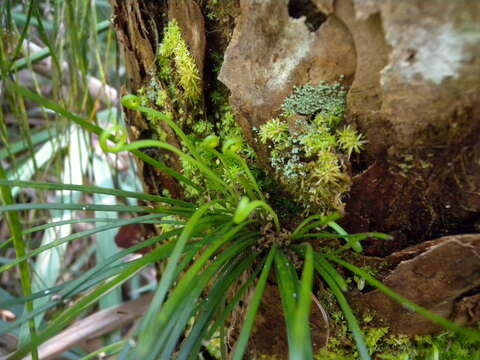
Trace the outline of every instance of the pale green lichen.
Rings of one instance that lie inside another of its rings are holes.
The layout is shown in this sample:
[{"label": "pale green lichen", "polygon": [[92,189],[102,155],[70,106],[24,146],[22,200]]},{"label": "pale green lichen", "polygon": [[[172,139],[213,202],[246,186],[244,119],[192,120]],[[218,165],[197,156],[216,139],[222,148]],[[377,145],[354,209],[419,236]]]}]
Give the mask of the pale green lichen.
[{"label": "pale green lichen", "polygon": [[307,85],[301,86],[295,86],[291,95],[286,98],[281,108],[286,114],[293,113],[304,115],[309,115],[316,114],[328,117],[333,116],[341,118],[343,117],[346,103],[346,91],[342,84],[337,82],[330,84],[321,81],[318,86]]},{"label": "pale green lichen", "polygon": [[305,205],[307,209],[325,213],[335,210],[343,210],[342,196],[350,189],[350,177],[346,170],[345,164],[352,154],[360,152],[365,142],[361,135],[349,126],[338,128],[343,119],[346,100],[346,91],[340,83],[329,84],[322,82],[317,86],[307,85],[300,87],[295,87],[292,95],[288,96],[282,106],[283,113],[280,117],[272,119],[260,127],[258,134],[261,142],[270,146],[270,161],[278,182],[294,195],[296,201]]}]

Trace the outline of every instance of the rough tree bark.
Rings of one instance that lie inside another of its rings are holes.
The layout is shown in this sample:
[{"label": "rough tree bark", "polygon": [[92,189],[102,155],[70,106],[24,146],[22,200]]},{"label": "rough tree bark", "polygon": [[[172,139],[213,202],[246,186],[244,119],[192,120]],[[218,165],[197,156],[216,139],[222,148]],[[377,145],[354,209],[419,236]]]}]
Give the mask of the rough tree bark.
[{"label": "rough tree bark", "polygon": [[[231,92],[230,102],[247,139],[259,154],[259,163],[267,166],[269,155],[267,149],[254,140],[255,135],[252,130],[278,114],[284,98],[291,93],[293,86],[338,80],[343,74],[343,82],[348,88],[346,121],[353,124],[369,139],[365,150],[352,164],[353,185],[346,201],[346,211],[343,225],[350,231],[381,231],[394,235],[394,240],[389,242],[370,240],[366,247],[366,255],[387,258],[393,271],[386,280],[393,288],[441,314],[466,324],[479,319],[479,297],[472,292],[480,283],[480,236],[449,236],[423,245],[422,242],[442,236],[476,232],[480,222],[480,2],[467,0],[225,0],[214,6],[208,0],[112,0],[118,37],[127,68],[129,91],[135,91],[149,83],[164,25],[174,17],[178,22],[202,75],[205,93],[210,91],[214,76],[212,54],[217,51],[225,55],[219,78]],[[391,304],[378,293],[354,295],[355,302],[360,308],[373,307],[400,332],[425,333],[439,329]],[[257,327],[264,336],[254,343],[260,353],[284,354],[284,339],[267,326],[275,314],[266,312]],[[148,191],[157,192],[166,187],[173,195],[182,196],[178,186],[169,178],[142,165],[141,172]],[[149,125],[136,114],[127,113],[131,139],[149,136]],[[314,317],[314,326],[322,329],[321,316]],[[428,290],[411,289],[416,281]],[[468,259],[458,266],[459,260]]]}]

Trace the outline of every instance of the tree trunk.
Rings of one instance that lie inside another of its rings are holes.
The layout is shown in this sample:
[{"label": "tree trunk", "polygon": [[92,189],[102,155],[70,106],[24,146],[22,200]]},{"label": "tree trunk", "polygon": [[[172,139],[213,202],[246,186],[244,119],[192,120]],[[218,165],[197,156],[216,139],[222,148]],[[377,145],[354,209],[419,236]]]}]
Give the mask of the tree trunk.
[{"label": "tree trunk", "polygon": [[[219,80],[230,90],[230,102],[246,139],[258,154],[258,163],[271,172],[268,148],[256,140],[255,129],[280,113],[280,107],[295,85],[340,81],[347,87],[346,121],[356,127],[368,140],[364,151],[350,163],[352,182],[342,223],[350,232],[379,231],[394,235],[394,241],[369,240],[365,248],[366,255],[384,257],[408,247],[439,236],[472,232],[479,228],[480,214],[480,12],[480,2],[467,0],[448,1],[444,0],[232,0],[221,1],[191,0],[149,1],[145,0],[112,0],[115,16],[114,21],[127,69],[129,93],[150,87],[155,74],[157,48],[168,20],[176,19],[201,75],[203,87],[202,114],[194,114],[195,119],[207,116],[218,110],[211,100],[212,93],[220,88]],[[141,164],[141,172],[147,191],[160,193],[165,188],[180,198],[182,191],[172,179]],[[155,129],[137,114],[128,112],[129,134],[132,140],[151,136]],[[273,335],[254,342],[258,353],[285,354],[284,339]],[[479,281],[477,274],[464,289],[455,295],[458,300]],[[478,246],[479,240],[468,239],[469,246]],[[218,74],[218,58],[223,56],[223,63]],[[179,144],[170,132],[168,141]],[[319,315],[314,325],[323,328]],[[171,159],[170,166],[179,167],[175,159]],[[478,251],[473,266],[479,266]],[[259,332],[269,332],[259,324]],[[443,314],[451,316],[451,308]],[[461,251],[458,256],[469,256]]]}]

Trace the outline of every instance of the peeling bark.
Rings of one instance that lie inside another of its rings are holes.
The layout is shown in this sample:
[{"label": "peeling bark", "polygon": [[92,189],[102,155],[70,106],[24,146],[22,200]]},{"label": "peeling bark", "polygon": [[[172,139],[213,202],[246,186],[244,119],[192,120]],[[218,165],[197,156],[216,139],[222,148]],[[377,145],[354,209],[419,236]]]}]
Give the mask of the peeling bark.
[{"label": "peeling bark", "polygon": [[[439,315],[464,324],[473,324],[480,319],[478,308],[479,301],[478,296],[468,296],[469,292],[480,285],[480,235],[460,235],[440,238],[403,251],[393,256],[399,258],[416,254],[413,258],[401,261],[398,266],[382,281],[397,293]],[[377,289],[365,294],[357,295],[351,297],[360,309],[376,313],[379,317],[385,321],[390,330],[396,333],[414,335],[430,334],[442,330],[441,326],[433,323],[413,311],[407,309],[389,298]]]}]

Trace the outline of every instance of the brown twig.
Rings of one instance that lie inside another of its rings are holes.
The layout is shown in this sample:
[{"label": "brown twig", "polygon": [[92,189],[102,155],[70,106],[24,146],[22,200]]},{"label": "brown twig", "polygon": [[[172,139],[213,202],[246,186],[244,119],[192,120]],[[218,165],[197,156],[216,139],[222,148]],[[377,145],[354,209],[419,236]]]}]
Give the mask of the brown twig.
[{"label": "brown twig", "polygon": [[[45,360],[53,359],[65,351],[84,342],[122,328],[126,326],[142,316],[148,307],[152,298],[152,294],[150,293],[136,300],[130,301],[121,305],[100,311],[74,323],[68,328],[41,345],[38,349],[40,359]],[[32,360],[30,356],[24,360]]]}]

